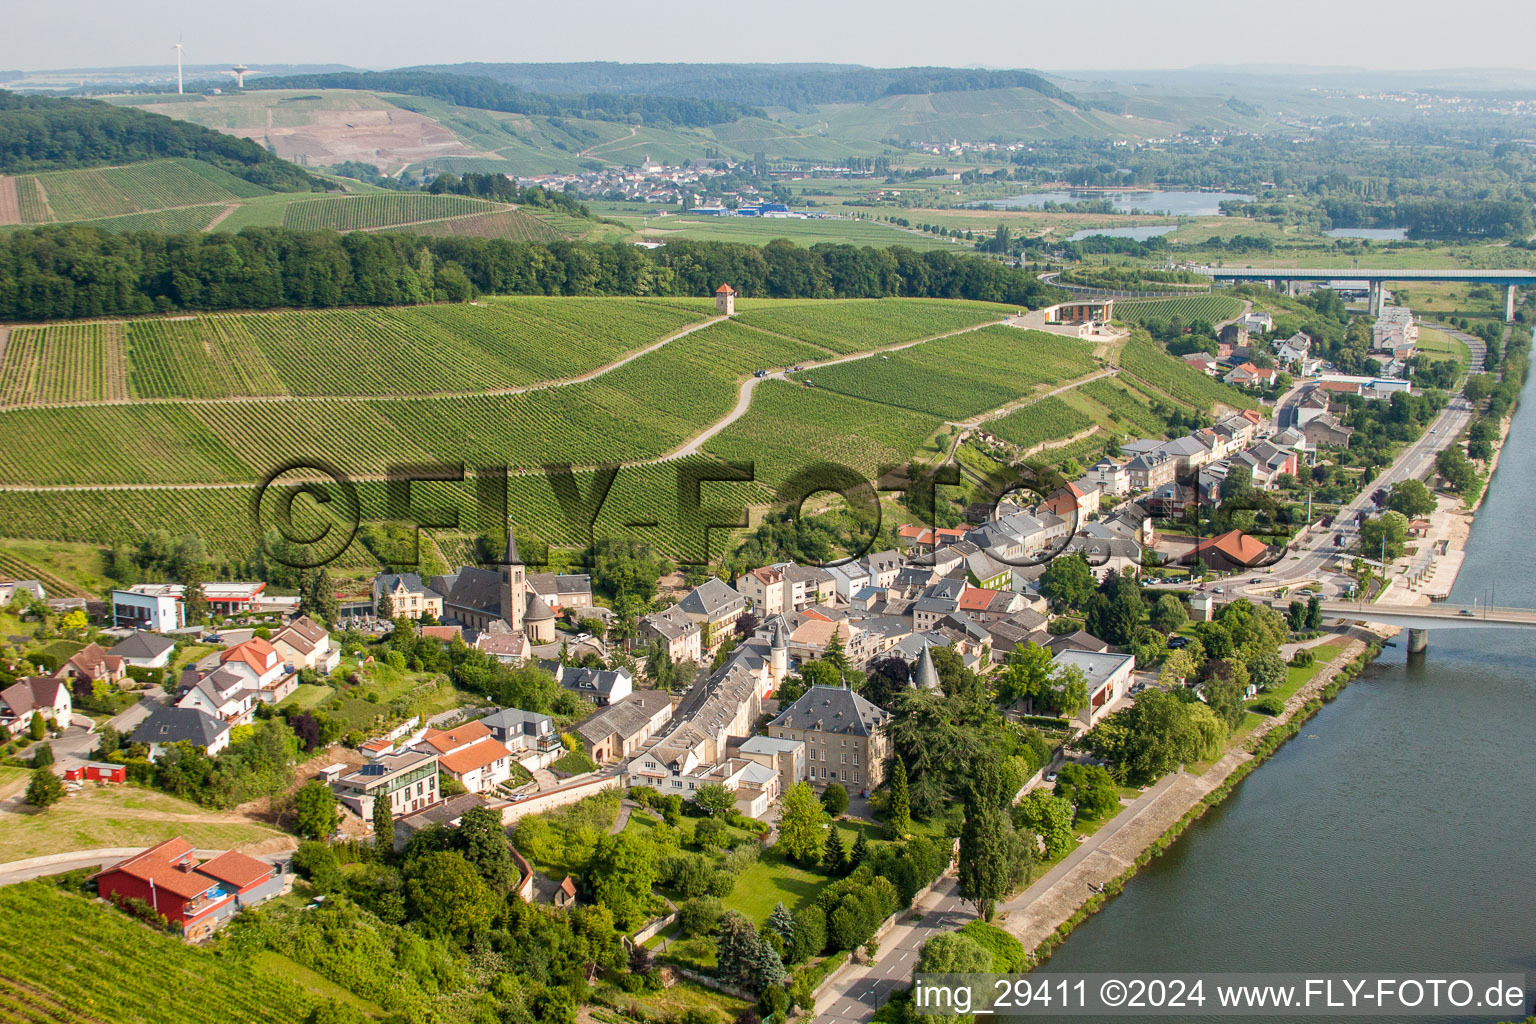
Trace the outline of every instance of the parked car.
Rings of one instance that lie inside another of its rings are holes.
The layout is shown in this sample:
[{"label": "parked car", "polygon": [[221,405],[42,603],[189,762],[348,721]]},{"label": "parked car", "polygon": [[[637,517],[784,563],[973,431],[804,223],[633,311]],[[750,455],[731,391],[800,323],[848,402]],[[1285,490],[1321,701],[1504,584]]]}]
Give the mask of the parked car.
[{"label": "parked car", "polygon": [[1213,588],[1213,593],[1220,594],[1224,593],[1224,587],[1218,586]]},{"label": "parked car", "polygon": [[1250,583],[1256,584],[1264,582],[1263,581],[1262,577],[1255,576],[1250,579]]}]

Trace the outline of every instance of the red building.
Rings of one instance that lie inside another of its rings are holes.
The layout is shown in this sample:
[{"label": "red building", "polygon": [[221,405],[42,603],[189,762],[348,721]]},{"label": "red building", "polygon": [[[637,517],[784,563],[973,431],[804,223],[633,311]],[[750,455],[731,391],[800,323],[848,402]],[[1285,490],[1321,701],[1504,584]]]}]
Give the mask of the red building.
[{"label": "red building", "polygon": [[104,783],[122,783],[126,781],[126,766],[103,762],[89,762],[67,769],[64,773],[64,778],[69,781],[92,781]]},{"label": "red building", "polygon": [[234,913],[278,893],[282,879],[276,867],[232,850],[199,865],[190,842],[179,836],[149,848],[95,875],[100,896],[118,903],[135,900],[179,927],[185,939],[205,939]]}]

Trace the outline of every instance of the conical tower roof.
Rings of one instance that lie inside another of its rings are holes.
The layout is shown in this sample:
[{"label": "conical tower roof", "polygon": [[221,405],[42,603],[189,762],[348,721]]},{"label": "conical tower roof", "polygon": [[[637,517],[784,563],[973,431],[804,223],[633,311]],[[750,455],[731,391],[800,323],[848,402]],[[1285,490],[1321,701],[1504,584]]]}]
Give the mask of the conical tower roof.
[{"label": "conical tower roof", "polygon": [[530,591],[525,608],[524,619],[529,622],[550,621],[556,617],[554,612],[547,603],[540,598],[536,593]]},{"label": "conical tower roof", "polygon": [[522,564],[514,532],[509,523],[508,528],[506,551],[504,559],[504,564]]},{"label": "conical tower roof", "polygon": [[922,690],[938,689],[940,685],[939,678],[930,653],[930,646],[925,644],[919,657],[913,676],[913,687]]}]

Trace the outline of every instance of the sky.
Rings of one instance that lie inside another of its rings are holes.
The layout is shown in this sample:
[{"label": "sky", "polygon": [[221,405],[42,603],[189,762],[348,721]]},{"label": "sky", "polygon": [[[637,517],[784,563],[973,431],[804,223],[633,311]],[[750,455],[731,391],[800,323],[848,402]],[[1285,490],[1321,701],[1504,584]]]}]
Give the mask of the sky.
[{"label": "sky", "polygon": [[886,66],[927,65],[1037,68],[1062,71],[1087,68],[1170,69],[1201,65],[1269,64],[1342,66],[1399,70],[1419,68],[1536,68],[1536,4],[1523,0],[1293,0],[1286,4],[1098,0],[1091,4],[1009,0],[790,0],[744,6],[697,0],[567,0],[452,0],[448,2],[267,0],[244,4],[183,0],[18,0],[9,6],[0,43],[0,70],[175,64],[172,45],[181,36],[188,63],[336,63],[381,69],[422,63],[566,61],[825,61]]}]

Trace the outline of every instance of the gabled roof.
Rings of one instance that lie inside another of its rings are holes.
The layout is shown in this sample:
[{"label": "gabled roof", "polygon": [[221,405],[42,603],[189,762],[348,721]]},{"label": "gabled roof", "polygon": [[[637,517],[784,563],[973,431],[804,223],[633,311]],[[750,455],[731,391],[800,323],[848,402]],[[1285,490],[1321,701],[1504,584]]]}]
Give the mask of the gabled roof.
[{"label": "gabled roof", "polygon": [[439,756],[439,764],[451,774],[462,775],[479,769],[491,764],[500,759],[510,758],[512,754],[505,745],[494,739],[484,739],[450,753]]},{"label": "gabled roof", "polygon": [[67,690],[63,681],[50,677],[24,677],[0,692],[0,700],[17,719],[29,715],[39,709],[55,707],[61,695],[60,690]]},{"label": "gabled roof", "polygon": [[64,663],[73,666],[83,674],[92,678],[99,678],[114,673],[123,667],[123,657],[117,654],[108,652],[98,644],[92,642],[79,650]]},{"label": "gabled roof", "polygon": [[307,615],[297,618],[275,636],[272,642],[283,641],[302,653],[308,654],[330,635],[325,628],[312,620]]},{"label": "gabled roof", "polygon": [[198,867],[198,872],[241,889],[269,877],[273,872],[273,866],[242,853],[232,850],[218,855]]},{"label": "gabled roof", "polygon": [[422,743],[431,747],[439,753],[446,753],[492,736],[490,728],[482,721],[473,721],[449,730],[428,730],[423,736]]},{"label": "gabled roof", "polygon": [[772,725],[796,729],[867,736],[877,731],[889,717],[888,713],[852,691],[844,688],[817,685],[810,688],[791,706],[772,721]]},{"label": "gabled roof", "polygon": [[717,577],[711,577],[688,594],[676,605],[686,614],[710,618],[723,612],[737,602],[744,602],[744,598],[735,590]]},{"label": "gabled roof", "polygon": [[282,660],[268,641],[257,636],[242,643],[227,649],[219,656],[221,664],[228,664],[233,661],[239,661],[248,665],[260,676],[280,664]]},{"label": "gabled roof", "polygon": [[196,864],[189,860],[193,851],[192,845],[185,839],[177,837],[151,847],[98,873],[97,878],[117,872],[152,883],[155,888],[188,900],[197,897],[213,886],[218,881],[191,868],[183,868],[181,864]]},{"label": "gabled roof", "polygon": [[165,707],[155,712],[135,730],[129,741],[133,743],[164,744],[186,741],[202,747],[208,747],[229,731],[229,725],[199,709],[193,708]]},{"label": "gabled roof", "polygon": [[126,659],[154,659],[175,647],[175,640],[156,633],[138,631],[116,644],[112,649],[112,653]]}]

